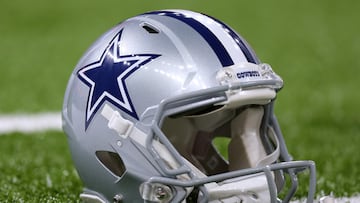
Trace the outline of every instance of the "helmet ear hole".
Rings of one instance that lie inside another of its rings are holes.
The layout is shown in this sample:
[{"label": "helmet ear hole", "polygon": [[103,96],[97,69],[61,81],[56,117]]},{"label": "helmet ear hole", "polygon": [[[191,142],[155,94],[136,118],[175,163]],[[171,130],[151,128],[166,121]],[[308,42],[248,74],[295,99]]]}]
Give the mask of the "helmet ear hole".
[{"label": "helmet ear hole", "polygon": [[108,151],[96,151],[96,156],[101,163],[111,172],[115,175],[120,177],[123,175],[126,170],[125,166],[120,156],[116,153]]}]

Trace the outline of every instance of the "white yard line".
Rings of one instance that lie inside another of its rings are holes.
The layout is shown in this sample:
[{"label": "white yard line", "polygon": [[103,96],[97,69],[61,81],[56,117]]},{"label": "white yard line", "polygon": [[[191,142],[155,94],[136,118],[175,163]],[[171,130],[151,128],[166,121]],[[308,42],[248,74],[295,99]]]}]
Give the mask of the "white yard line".
[{"label": "white yard line", "polygon": [[61,130],[61,114],[58,112],[44,112],[46,113],[30,114],[18,114],[0,115],[0,135],[15,132],[29,133],[50,130]]}]

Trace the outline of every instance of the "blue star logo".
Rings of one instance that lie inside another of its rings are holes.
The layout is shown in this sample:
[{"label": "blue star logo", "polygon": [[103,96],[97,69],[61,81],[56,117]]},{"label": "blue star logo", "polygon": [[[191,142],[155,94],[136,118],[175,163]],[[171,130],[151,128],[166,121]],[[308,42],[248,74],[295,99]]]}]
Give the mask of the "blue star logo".
[{"label": "blue star logo", "polygon": [[111,41],[98,61],[85,66],[78,71],[78,78],[90,88],[87,101],[85,129],[87,129],[91,121],[96,113],[105,101],[112,103],[115,106],[119,108],[134,118],[139,119],[131,100],[126,84],[126,79],[135,72],[142,66],[150,62],[161,55],[153,54],[144,54],[124,55],[120,55],[120,42],[122,33],[122,29]]}]

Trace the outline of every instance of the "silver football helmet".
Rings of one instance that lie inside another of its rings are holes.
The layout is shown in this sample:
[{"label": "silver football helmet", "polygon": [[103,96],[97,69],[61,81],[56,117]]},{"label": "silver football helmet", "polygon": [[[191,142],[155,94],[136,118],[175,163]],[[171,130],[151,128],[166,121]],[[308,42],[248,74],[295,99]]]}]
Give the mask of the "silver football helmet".
[{"label": "silver football helmet", "polygon": [[311,161],[293,161],[288,152],[273,110],[273,106],[277,93],[283,87],[283,81],[268,64],[261,63],[245,40],[227,25],[216,19],[203,14],[182,10],[165,10],[145,13],[129,19],[115,26],[99,38],[86,52],[78,63],[69,80],[65,96],[62,114],[64,131],[67,135],[72,156],[75,166],[84,185],[84,191],[80,196],[82,200],[93,202],[221,202],[288,202],[294,195],[298,187],[297,174],[303,171],[309,171],[309,183],[308,202],[313,201],[315,190],[315,164]]}]

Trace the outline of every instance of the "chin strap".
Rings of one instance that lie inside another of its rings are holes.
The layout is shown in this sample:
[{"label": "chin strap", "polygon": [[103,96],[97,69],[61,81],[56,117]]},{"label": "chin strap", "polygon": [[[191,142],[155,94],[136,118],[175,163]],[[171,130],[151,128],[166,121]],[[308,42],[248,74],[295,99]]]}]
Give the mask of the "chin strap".
[{"label": "chin strap", "polygon": [[105,104],[101,112],[102,116],[104,116],[108,121],[108,126],[109,128],[114,130],[123,138],[127,138],[129,135],[133,127],[133,123],[128,120],[127,120],[121,116],[119,112],[114,110],[107,104]]}]

